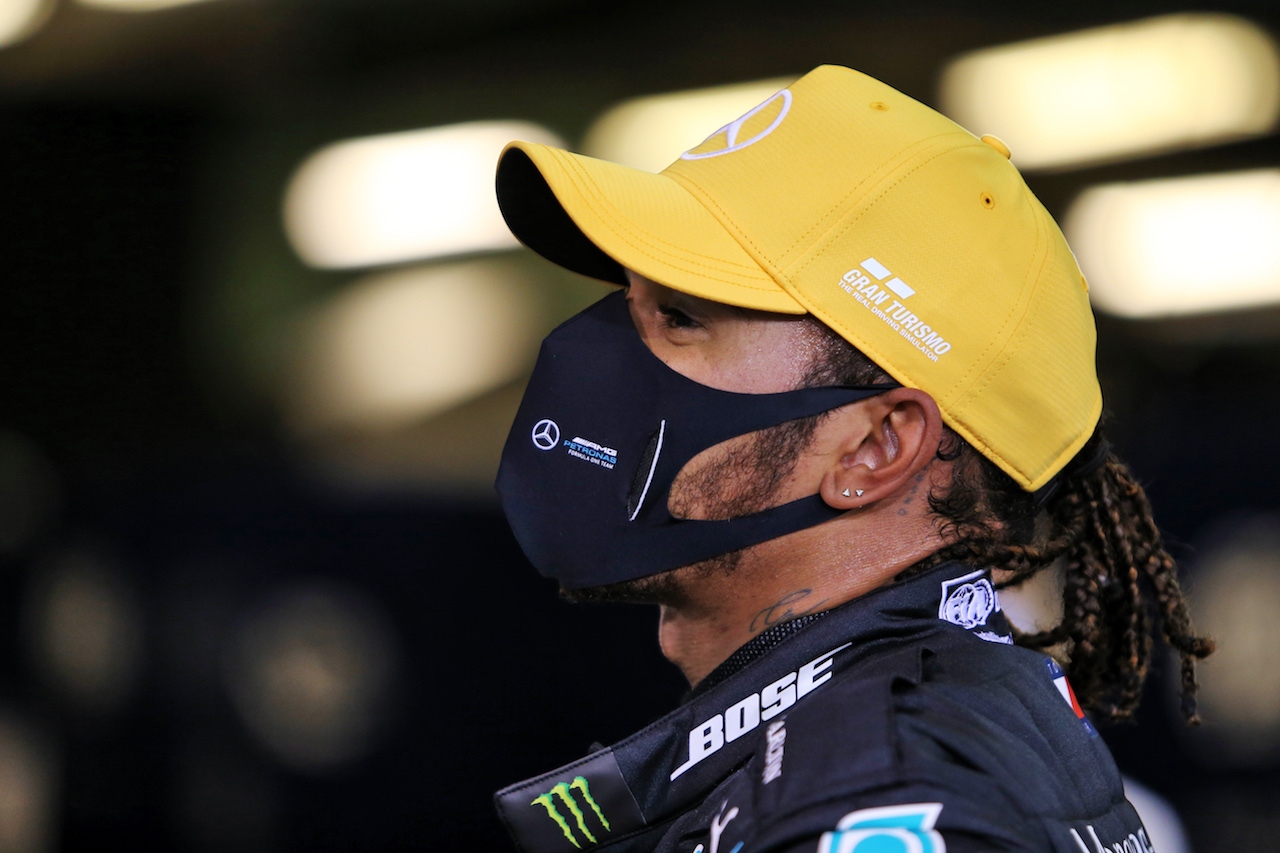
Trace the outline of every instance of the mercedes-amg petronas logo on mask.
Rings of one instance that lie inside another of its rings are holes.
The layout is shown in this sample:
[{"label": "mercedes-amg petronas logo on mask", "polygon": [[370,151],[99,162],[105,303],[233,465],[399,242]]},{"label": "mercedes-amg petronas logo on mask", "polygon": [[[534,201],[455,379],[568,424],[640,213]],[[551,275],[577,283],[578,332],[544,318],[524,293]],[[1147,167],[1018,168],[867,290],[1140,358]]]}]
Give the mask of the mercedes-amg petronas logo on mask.
[{"label": "mercedes-amg petronas logo on mask", "polygon": [[540,450],[547,451],[554,449],[559,444],[560,434],[560,429],[554,421],[549,419],[541,419],[535,425],[531,434],[533,444]]}]

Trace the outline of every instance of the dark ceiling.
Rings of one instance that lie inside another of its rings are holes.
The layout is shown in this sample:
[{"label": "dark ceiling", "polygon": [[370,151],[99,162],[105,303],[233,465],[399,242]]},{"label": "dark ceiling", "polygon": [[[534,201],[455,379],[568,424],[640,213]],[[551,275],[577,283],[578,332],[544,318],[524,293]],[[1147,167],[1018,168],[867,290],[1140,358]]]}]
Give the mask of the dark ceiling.
[{"label": "dark ceiling", "polygon": [[[1015,4],[994,0],[957,4],[925,0],[905,3],[825,2],[789,3],[723,0],[593,3],[572,0],[207,0],[152,13],[119,13],[60,0],[49,22],[29,40],[0,52],[0,91],[10,99],[75,93],[114,98],[195,97],[235,104],[326,87],[348,88],[428,78],[439,73],[488,77],[552,72],[614,76],[644,90],[730,79],[776,64],[786,74],[827,59],[863,68],[870,63],[906,74],[929,63],[920,60],[979,45],[1180,10],[1206,10],[1186,3],[1089,1],[1066,4]],[[1211,11],[1233,11],[1274,26],[1277,5],[1259,0],[1236,0]]]}]

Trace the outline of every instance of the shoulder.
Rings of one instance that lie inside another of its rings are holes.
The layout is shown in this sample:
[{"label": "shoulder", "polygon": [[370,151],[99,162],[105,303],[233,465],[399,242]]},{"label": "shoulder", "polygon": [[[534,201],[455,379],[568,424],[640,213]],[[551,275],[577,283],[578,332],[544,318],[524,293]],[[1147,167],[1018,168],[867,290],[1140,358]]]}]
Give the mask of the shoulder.
[{"label": "shoulder", "polygon": [[1106,812],[1124,801],[1121,782],[1104,744],[1063,693],[1065,681],[1048,657],[1021,648],[983,641],[969,632],[945,627],[926,640],[887,648],[834,677],[828,686],[765,728],[752,770],[759,819],[793,831],[825,825],[829,830],[867,820],[913,821],[920,832],[936,824],[962,836],[985,839],[992,848],[1021,849],[1028,839],[1043,839],[1044,822]]}]

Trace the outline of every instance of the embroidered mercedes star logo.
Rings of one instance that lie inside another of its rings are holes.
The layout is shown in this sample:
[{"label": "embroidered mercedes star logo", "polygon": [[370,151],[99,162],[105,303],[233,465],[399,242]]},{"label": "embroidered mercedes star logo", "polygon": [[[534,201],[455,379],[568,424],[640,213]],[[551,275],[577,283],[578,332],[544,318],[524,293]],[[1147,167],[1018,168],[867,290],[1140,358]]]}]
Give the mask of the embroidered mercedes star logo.
[{"label": "embroidered mercedes star logo", "polygon": [[549,419],[542,419],[536,423],[532,431],[531,436],[534,446],[541,450],[548,451],[553,449],[559,444],[560,430],[557,424]]},{"label": "embroidered mercedes star logo", "polygon": [[[786,88],[778,92],[739,118],[719,129],[698,146],[682,154],[681,160],[698,160],[721,156],[743,149],[760,141],[776,130],[788,113],[792,102],[792,93]],[[745,140],[738,140],[739,133],[749,120],[781,100],[772,121],[762,130]]]}]

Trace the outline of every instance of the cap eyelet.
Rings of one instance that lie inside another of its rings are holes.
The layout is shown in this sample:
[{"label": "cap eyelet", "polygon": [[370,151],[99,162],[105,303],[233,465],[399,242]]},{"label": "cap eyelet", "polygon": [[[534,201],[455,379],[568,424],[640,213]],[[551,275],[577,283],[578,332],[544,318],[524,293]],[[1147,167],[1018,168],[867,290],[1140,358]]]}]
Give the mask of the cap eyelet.
[{"label": "cap eyelet", "polygon": [[870,108],[877,111],[886,111],[889,109],[888,105],[881,101],[874,101],[870,103]]},{"label": "cap eyelet", "polygon": [[980,195],[980,200],[983,206],[988,209],[994,208],[995,204],[994,197],[988,192],[983,191]]},{"label": "cap eyelet", "polygon": [[1007,144],[998,137],[989,134],[981,137],[980,141],[988,145],[1000,154],[1006,159],[1011,159],[1011,152]]}]

